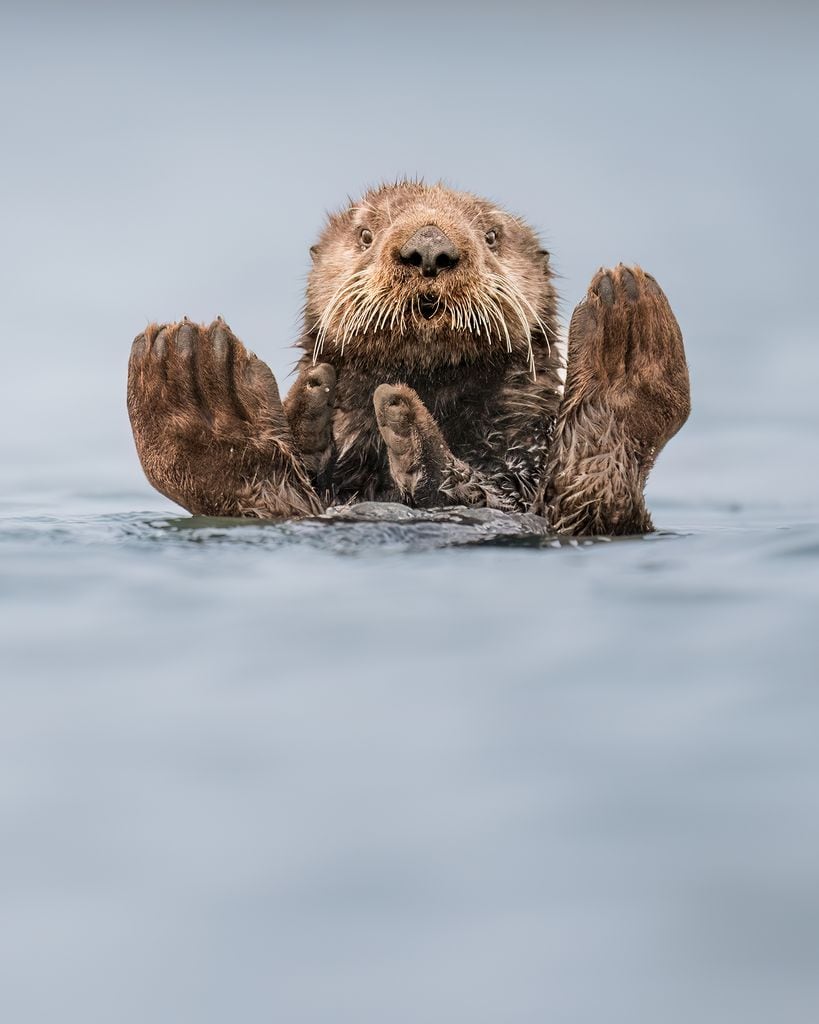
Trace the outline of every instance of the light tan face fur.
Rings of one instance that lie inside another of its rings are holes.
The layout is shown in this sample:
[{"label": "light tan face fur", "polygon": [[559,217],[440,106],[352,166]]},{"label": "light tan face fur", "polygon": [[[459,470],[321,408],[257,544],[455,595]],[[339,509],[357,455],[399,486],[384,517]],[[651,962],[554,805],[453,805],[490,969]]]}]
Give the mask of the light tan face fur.
[{"label": "light tan face fur", "polygon": [[[520,220],[471,194],[415,183],[402,183],[370,191],[357,203],[330,217],[317,245],[311,250],[314,261],[307,288],[306,327],[314,341],[316,359],[340,357],[376,363],[407,362],[420,367],[471,362],[502,352],[531,353],[533,336],[546,336],[555,301],[547,257],[533,231]],[[457,249],[458,263],[432,277],[423,277],[420,268],[402,262],[399,251],[418,229],[431,225],[442,231]]]}]

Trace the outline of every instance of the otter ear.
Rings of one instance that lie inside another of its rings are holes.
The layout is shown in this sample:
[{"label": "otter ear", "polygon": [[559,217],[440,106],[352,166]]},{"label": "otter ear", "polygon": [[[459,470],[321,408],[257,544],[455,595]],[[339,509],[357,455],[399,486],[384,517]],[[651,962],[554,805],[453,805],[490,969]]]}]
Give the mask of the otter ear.
[{"label": "otter ear", "polygon": [[309,250],[311,259],[314,263],[319,253],[319,245],[312,245]]},{"label": "otter ear", "polygon": [[544,249],[540,249],[539,253],[543,260],[544,268],[548,267],[549,262],[550,258],[550,252]]}]

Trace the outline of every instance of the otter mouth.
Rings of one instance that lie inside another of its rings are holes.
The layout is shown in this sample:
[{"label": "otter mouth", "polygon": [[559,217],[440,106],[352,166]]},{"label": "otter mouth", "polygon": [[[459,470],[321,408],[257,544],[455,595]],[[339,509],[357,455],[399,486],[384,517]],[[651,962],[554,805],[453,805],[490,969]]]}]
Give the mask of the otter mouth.
[{"label": "otter mouth", "polygon": [[430,320],[440,311],[441,307],[440,297],[432,294],[426,293],[420,297],[419,302],[420,311],[425,320]]}]

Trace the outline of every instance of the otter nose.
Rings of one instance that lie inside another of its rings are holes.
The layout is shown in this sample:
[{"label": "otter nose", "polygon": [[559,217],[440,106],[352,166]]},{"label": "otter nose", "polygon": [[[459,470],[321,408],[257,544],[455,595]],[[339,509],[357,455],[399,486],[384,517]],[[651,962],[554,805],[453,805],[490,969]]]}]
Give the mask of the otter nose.
[{"label": "otter nose", "polygon": [[414,233],[399,250],[400,261],[405,265],[419,267],[424,277],[435,277],[442,271],[454,267],[459,259],[459,252],[451,240],[436,225],[427,225]]}]

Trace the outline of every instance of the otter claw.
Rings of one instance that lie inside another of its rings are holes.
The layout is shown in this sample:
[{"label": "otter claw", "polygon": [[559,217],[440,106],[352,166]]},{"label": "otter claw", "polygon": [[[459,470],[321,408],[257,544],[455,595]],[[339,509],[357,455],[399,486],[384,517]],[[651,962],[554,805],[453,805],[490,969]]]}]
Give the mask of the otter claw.
[{"label": "otter claw", "polygon": [[630,300],[637,301],[639,293],[637,282],[632,272],[622,264],[620,264],[620,282]]},{"label": "otter claw", "polygon": [[610,306],[614,303],[614,286],[611,278],[606,272],[602,277],[597,286],[597,293],[602,302]]}]

